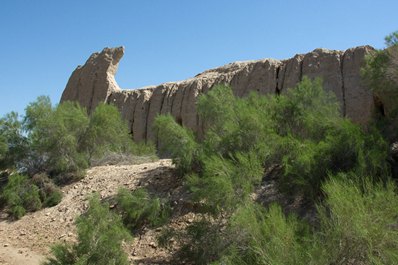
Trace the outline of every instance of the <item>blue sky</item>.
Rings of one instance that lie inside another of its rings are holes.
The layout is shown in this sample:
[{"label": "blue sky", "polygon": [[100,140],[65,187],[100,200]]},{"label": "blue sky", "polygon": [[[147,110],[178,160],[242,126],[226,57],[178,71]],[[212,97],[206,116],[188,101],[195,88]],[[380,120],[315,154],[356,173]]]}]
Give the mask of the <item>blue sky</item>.
[{"label": "blue sky", "polygon": [[125,45],[125,55],[120,64],[116,78],[121,88],[134,88],[189,78],[204,70],[234,61],[267,58],[283,59],[321,47],[332,49],[344,49],[355,46],[368,44],[381,49],[384,45],[384,36],[398,29],[398,1],[377,0],[313,1],[201,0],[194,1],[172,0],[110,1],[70,0],[66,1],[42,0],[2,0],[0,6],[0,116],[12,110],[23,113],[25,106],[36,99],[38,95],[48,95],[57,104],[70,75],[77,65],[84,63],[91,53],[102,50],[102,48]]}]

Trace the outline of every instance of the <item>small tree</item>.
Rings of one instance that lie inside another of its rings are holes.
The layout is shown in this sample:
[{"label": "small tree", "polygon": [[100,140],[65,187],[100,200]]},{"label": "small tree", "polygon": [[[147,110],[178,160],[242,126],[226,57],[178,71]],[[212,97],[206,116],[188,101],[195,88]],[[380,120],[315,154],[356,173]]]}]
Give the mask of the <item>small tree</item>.
[{"label": "small tree", "polygon": [[170,212],[169,207],[158,198],[152,198],[145,189],[137,189],[132,192],[122,187],[118,192],[117,197],[117,201],[118,209],[122,217],[124,223],[127,228],[134,232],[137,232],[137,230],[147,227],[155,227],[164,224],[167,220],[169,216]]},{"label": "small tree", "polygon": [[382,50],[377,50],[368,55],[366,59],[366,63],[361,72],[362,76],[373,92],[376,100],[375,122],[379,129],[381,130],[388,140],[392,142],[397,140],[398,136],[396,132],[398,127],[398,110],[397,106],[398,98],[398,44],[397,38],[398,32],[394,32],[385,38],[387,47]]},{"label": "small tree", "polygon": [[192,170],[192,167],[198,152],[196,143],[194,139],[193,133],[182,127],[177,123],[171,115],[162,115],[156,117],[154,125],[154,129],[156,130],[159,144],[160,151],[171,156],[175,165],[181,174],[183,174]]},{"label": "small tree", "polygon": [[81,150],[87,154],[90,161],[94,157],[100,157],[109,152],[122,153],[130,153],[133,149],[133,142],[126,123],[122,118],[118,110],[115,106],[106,104],[99,104],[91,115],[87,130],[84,134],[84,139],[81,146],[79,146],[79,150]]},{"label": "small tree", "polygon": [[5,115],[0,121],[0,171],[9,168],[14,169],[18,167],[20,163],[26,156],[28,148],[28,142],[26,138],[23,133],[22,123],[19,119],[19,115],[15,112],[12,112]]},{"label": "small tree", "polygon": [[28,211],[35,211],[41,209],[42,205],[40,198],[39,192],[39,188],[35,185],[30,182],[27,177],[19,174],[15,174],[10,176],[7,184],[4,188],[2,192],[2,196],[6,203],[10,213],[14,218],[19,219]]},{"label": "small tree", "polygon": [[131,239],[128,231],[124,228],[121,220],[119,216],[109,211],[109,204],[101,205],[98,194],[89,199],[89,207],[88,211],[77,219],[78,243],[71,245],[57,245],[52,248],[53,257],[48,258],[44,265],[56,265],[87,264],[110,265],[108,264],[118,265],[129,264],[126,253],[122,250],[122,241]]}]

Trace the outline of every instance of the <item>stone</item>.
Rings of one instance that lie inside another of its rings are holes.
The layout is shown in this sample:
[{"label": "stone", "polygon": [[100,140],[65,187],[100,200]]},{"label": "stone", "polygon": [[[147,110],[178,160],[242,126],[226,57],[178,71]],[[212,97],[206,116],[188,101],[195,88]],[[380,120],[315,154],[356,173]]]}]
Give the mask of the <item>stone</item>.
[{"label": "stone", "polygon": [[303,59],[302,66],[302,72],[301,77],[306,76],[310,78],[322,78],[323,84],[325,90],[331,91],[335,94],[337,98],[340,103],[342,113],[344,113],[344,109],[345,103],[344,104],[343,79],[343,75],[341,66],[342,62],[341,58],[344,52],[340,51],[321,49],[315,49],[315,50],[305,55]]},{"label": "stone", "polygon": [[197,133],[199,137],[203,134],[202,124],[197,114],[196,105],[198,96],[211,90],[215,85],[222,84],[230,85],[235,95],[242,97],[246,96],[252,91],[256,91],[261,94],[274,94],[285,93],[287,89],[292,88],[306,76],[310,78],[322,77],[325,89],[334,92],[340,104],[342,115],[361,125],[366,125],[370,119],[374,106],[374,96],[368,87],[361,81],[360,69],[364,62],[364,57],[375,49],[369,46],[362,46],[342,51],[323,49],[317,49],[306,54],[297,54],[292,58],[284,60],[266,59],[231,63],[223,66],[205,71],[187,80],[166,83],[133,90],[121,90],[114,78],[120,60],[124,53],[124,47],[112,48],[105,48],[102,52],[92,54],[83,66],[78,66],[71,76],[61,98],[61,102],[68,101],[77,101],[91,113],[97,104],[104,102],[115,105],[121,113],[122,118],[126,120],[135,141],[152,141],[156,144],[156,134],[153,130],[153,123],[157,114],[171,114],[178,123]]},{"label": "stone", "polygon": [[83,66],[78,66],[73,72],[61,97],[61,102],[66,101],[78,101],[82,106],[86,107],[88,112],[91,113],[100,102],[105,102],[112,92],[121,91],[114,77],[118,68],[118,64],[124,53],[124,47],[119,47],[115,48],[106,48],[101,52],[92,54]]},{"label": "stone", "polygon": [[371,90],[361,79],[360,71],[362,66],[364,65],[364,56],[375,50],[369,46],[362,46],[360,47],[354,48],[346,50],[343,56],[343,65],[342,67],[345,96],[345,116],[360,124],[365,125],[369,123],[374,107],[373,96]]}]

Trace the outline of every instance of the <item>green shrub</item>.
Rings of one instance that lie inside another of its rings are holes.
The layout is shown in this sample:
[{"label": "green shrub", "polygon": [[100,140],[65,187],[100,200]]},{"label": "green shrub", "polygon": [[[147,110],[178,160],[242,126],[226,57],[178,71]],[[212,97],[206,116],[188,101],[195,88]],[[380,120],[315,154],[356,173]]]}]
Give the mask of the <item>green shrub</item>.
[{"label": "green shrub", "polygon": [[191,171],[195,158],[197,155],[197,145],[195,141],[192,133],[185,128],[181,127],[174,119],[171,115],[162,115],[156,117],[154,124],[154,128],[157,134],[160,151],[166,154],[170,155],[174,163],[181,174]]},{"label": "green shrub", "polygon": [[[398,73],[396,69],[398,62],[398,43],[397,39],[398,31],[388,35],[385,39],[386,49],[376,51],[368,56],[365,65],[362,69],[362,75],[368,83],[374,92],[397,92],[398,86]],[[398,94],[394,93],[395,97]]]},{"label": "green shrub", "polygon": [[183,244],[178,252],[178,258],[182,261],[189,262],[193,262],[193,264],[202,265],[208,264],[219,259],[228,242],[225,236],[223,236],[220,230],[220,226],[204,218],[200,219],[202,220],[196,221],[189,225],[184,233],[180,234],[180,242]]},{"label": "green shrub", "polygon": [[23,133],[23,127],[22,123],[19,119],[19,115],[15,112],[7,113],[3,118],[0,119],[0,170],[11,169],[19,168],[18,167],[22,160],[24,160],[26,156],[28,147],[28,142],[26,138]]},{"label": "green shrub", "polygon": [[72,102],[65,102],[60,104],[49,117],[40,121],[37,127],[39,132],[39,137],[35,139],[41,145],[38,148],[44,151],[48,157],[47,164],[49,172],[55,175],[66,172],[74,172],[88,167],[88,163],[84,154],[79,152],[78,149],[83,139],[83,135],[88,126],[89,120],[85,109]]},{"label": "green shrub", "polygon": [[340,264],[349,261],[353,264],[398,264],[398,232],[396,228],[398,224],[397,218],[398,206],[398,196],[395,191],[396,187],[393,183],[389,182],[385,184],[375,183],[370,179],[363,177],[348,176],[345,174],[339,174],[328,181],[323,188],[327,196],[325,204],[319,208],[321,227],[320,232],[317,236],[316,241],[316,246],[312,254],[319,259],[317,264]]},{"label": "green shrub", "polygon": [[82,144],[79,149],[87,153],[89,159],[101,157],[110,152],[123,153],[128,153],[133,151],[133,142],[126,122],[122,119],[118,110],[114,105],[102,104],[99,104],[91,115],[88,127],[83,137]]},{"label": "green shrub", "polygon": [[261,160],[253,152],[246,154],[238,153],[233,157],[226,159],[220,156],[212,156],[202,160],[204,170],[200,174],[192,174],[187,177],[187,186],[192,193],[192,197],[196,202],[200,202],[206,206],[209,212],[215,214],[233,212],[238,205],[246,200],[256,184],[259,184],[263,176],[263,169]]},{"label": "green shrub", "polygon": [[4,136],[2,135],[0,135],[0,161],[2,161],[5,157],[6,154],[8,150],[8,147],[7,142]]},{"label": "green shrub", "polygon": [[73,245],[57,245],[52,248],[53,257],[49,257],[44,263],[46,265],[94,264],[104,265],[113,264],[129,264],[126,253],[122,250],[122,242],[131,238],[128,232],[124,227],[119,216],[109,211],[109,205],[106,204],[102,205],[97,194],[89,200],[89,207],[86,213],[81,216],[77,219],[78,242]]},{"label": "green shrub", "polygon": [[167,221],[170,214],[170,208],[158,198],[151,198],[147,191],[144,189],[137,189],[132,192],[122,187],[118,192],[117,197],[117,201],[118,209],[122,217],[124,223],[127,228],[135,232],[140,229],[144,227],[155,227],[163,224]]},{"label": "green shrub", "polygon": [[52,106],[50,98],[47,96],[39,96],[36,100],[36,101],[29,103],[25,109],[25,115],[23,121],[24,129],[27,131],[35,131],[35,130],[43,120],[47,119],[52,114],[54,110]]},{"label": "green shrub", "polygon": [[285,170],[283,175],[279,181],[280,187],[285,191],[296,192],[300,191],[309,198],[315,199],[319,197],[321,190],[321,185],[330,173],[347,172],[354,170],[361,172],[367,172],[376,176],[387,172],[386,156],[387,150],[385,142],[381,141],[373,145],[367,144],[367,137],[359,127],[346,120],[343,120],[326,131],[324,137],[320,142],[308,139],[302,140],[292,137],[287,138],[290,151],[283,156],[282,161]]},{"label": "green shrub", "polygon": [[307,252],[309,246],[308,242],[310,234],[308,226],[293,216],[285,217],[280,207],[276,205],[272,205],[266,210],[262,209],[259,205],[250,204],[238,209],[238,210],[232,217],[229,232],[234,235],[234,241],[221,259],[219,264],[267,264],[284,265],[309,264],[310,258]]},{"label": "green shrub", "polygon": [[[320,81],[313,81],[305,78],[295,89],[288,90],[286,94],[278,97],[277,102],[269,111],[273,117],[271,124],[275,124],[276,134],[271,137],[272,143],[269,147],[270,153],[269,157],[271,161],[265,164],[280,163],[284,168],[284,174],[278,181],[281,190],[290,193],[301,193],[311,200],[317,199],[321,193],[321,184],[327,177],[329,173],[348,172],[352,171],[361,172],[366,172],[377,177],[386,174],[387,170],[386,160],[387,156],[387,145],[378,133],[370,130],[366,133],[358,126],[340,116],[337,102],[334,96],[326,92],[322,88]],[[279,162],[274,158],[280,158]]]},{"label": "green shrub", "polygon": [[[316,256],[313,246],[316,241],[308,226],[292,216],[285,217],[281,209],[274,205],[264,212],[252,205],[251,196],[263,179],[265,168],[276,165],[281,165],[283,170],[281,175],[277,180],[278,188],[289,195],[298,195],[313,204],[328,195],[321,188],[331,175],[351,172],[345,177],[360,180],[359,176],[363,174],[372,175],[374,181],[389,179],[387,162],[388,146],[381,136],[373,127],[366,131],[341,116],[339,103],[333,94],[323,90],[321,80],[312,80],[305,78],[295,87],[278,96],[273,95],[261,96],[254,93],[243,99],[234,98],[231,88],[219,86],[199,97],[198,106],[199,121],[203,124],[204,132],[196,140],[187,130],[176,123],[171,116],[158,116],[156,122],[160,146],[170,154],[175,164],[185,175],[185,183],[191,197],[201,213],[210,214],[214,218],[224,218],[231,226],[228,237],[225,233],[215,233],[221,226],[213,223],[205,229],[201,226],[189,225],[180,240],[187,260],[196,264],[202,264],[214,261],[227,251],[219,262],[229,264],[329,264],[322,262],[323,256]],[[226,245],[211,245],[206,239],[217,235]]]},{"label": "green shrub", "polygon": [[40,97],[34,102],[30,103],[26,109],[26,114],[24,120],[24,128],[27,133],[30,146],[28,154],[24,167],[28,169],[28,173],[33,176],[38,173],[45,172],[55,179],[58,184],[63,184],[78,179],[84,174],[84,170],[89,166],[94,159],[99,160],[110,153],[125,154],[154,155],[154,147],[149,144],[135,144],[126,125],[116,107],[112,105],[103,104],[99,104],[89,118],[86,110],[75,103],[71,102],[64,102],[56,107],[52,107],[48,97]]},{"label": "green shrub", "polygon": [[39,188],[40,198],[43,203],[45,207],[51,207],[56,205],[61,202],[62,198],[62,193],[61,191],[45,173],[34,175],[31,182]]},{"label": "green shrub", "polygon": [[362,77],[372,91],[375,99],[376,106],[374,115],[375,117],[374,121],[377,127],[381,130],[383,134],[389,141],[393,142],[397,140],[398,136],[396,132],[398,127],[398,109],[397,107],[398,97],[398,43],[397,38],[398,32],[394,32],[385,38],[386,48],[382,50],[377,50],[370,53],[366,58],[366,62],[361,71]]},{"label": "green shrub", "polygon": [[35,211],[41,209],[42,203],[40,199],[39,188],[35,185],[30,182],[27,177],[22,175],[15,174],[10,176],[7,184],[4,188],[2,192],[2,197],[4,198],[9,209],[9,213],[15,218],[18,219],[22,217],[27,211]]}]

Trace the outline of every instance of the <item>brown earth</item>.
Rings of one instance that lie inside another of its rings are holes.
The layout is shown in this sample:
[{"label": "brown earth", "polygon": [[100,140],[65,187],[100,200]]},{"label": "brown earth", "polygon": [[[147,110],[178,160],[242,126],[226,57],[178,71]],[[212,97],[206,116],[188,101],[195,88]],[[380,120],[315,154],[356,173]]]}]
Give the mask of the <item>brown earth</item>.
[{"label": "brown earth", "polygon": [[[125,187],[132,190],[139,187],[145,187],[151,192],[155,192],[158,196],[170,199],[173,205],[173,215],[170,226],[180,227],[193,221],[194,216],[183,203],[184,193],[181,187],[181,180],[173,176],[173,167],[170,160],[160,160],[155,162],[136,165],[118,165],[94,167],[88,170],[86,178],[80,181],[62,188],[64,196],[60,204],[51,208],[47,208],[40,211],[28,214],[18,221],[10,221],[4,212],[1,213],[0,230],[0,264],[17,265],[17,264],[32,265],[40,264],[40,260],[48,254],[51,244],[62,242],[74,242],[76,238],[76,229],[74,221],[87,207],[89,195],[95,192],[99,193],[102,199],[112,201],[112,197],[116,194],[119,187]],[[172,253],[158,247],[156,241],[156,235],[160,233],[160,228],[152,230],[144,229],[141,235],[135,237],[132,242],[125,243],[125,249],[132,264],[164,264],[170,261]]]}]

